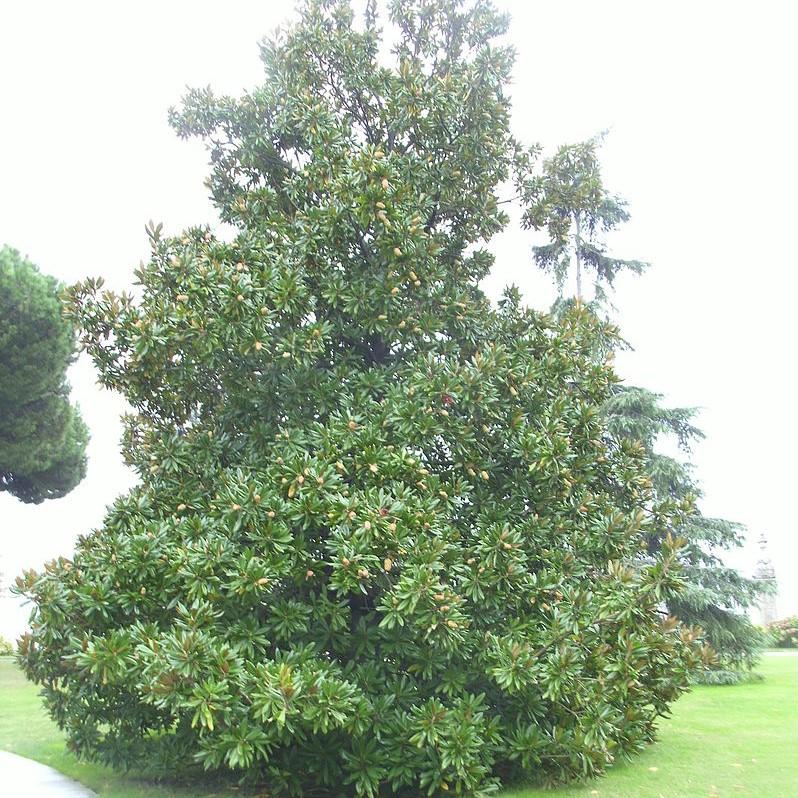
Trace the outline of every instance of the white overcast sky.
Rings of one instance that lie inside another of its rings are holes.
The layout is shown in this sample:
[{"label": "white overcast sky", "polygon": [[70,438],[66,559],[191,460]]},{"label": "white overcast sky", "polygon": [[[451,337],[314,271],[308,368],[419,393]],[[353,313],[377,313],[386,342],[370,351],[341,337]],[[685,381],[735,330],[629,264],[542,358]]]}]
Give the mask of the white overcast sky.
[{"label": "white overcast sky", "polygon": [[[757,560],[756,537],[765,531],[780,584],[779,615],[798,612],[795,464],[798,442],[794,412],[796,249],[793,243],[798,201],[798,125],[795,106],[797,4],[788,2],[598,2],[505,0],[498,4],[514,15],[510,37],[519,51],[512,91],[516,135],[551,149],[611,129],[602,157],[607,185],[629,200],[633,219],[612,241],[617,255],[648,260],[654,265],[645,276],[621,281],[615,297],[621,329],[636,350],[619,357],[618,368],[627,382],[663,392],[670,403],[702,407],[699,423],[708,436],[693,455],[705,491],[704,512],[746,523],[751,543],[729,560],[749,573]],[[47,272],[67,282],[101,274],[114,289],[129,287],[134,267],[149,254],[143,224],[152,217],[170,232],[216,219],[202,183],[207,171],[202,145],[178,140],[166,123],[167,108],[178,101],[186,86],[210,86],[232,94],[261,82],[257,40],[293,14],[293,3],[228,1],[0,2],[0,241],[18,248]],[[106,504],[133,483],[118,454],[120,399],[97,388],[92,365],[83,359],[72,369],[72,384],[92,432],[88,477],[68,498],[27,507],[0,493],[0,570],[8,578],[53,556],[70,553],[76,536],[100,524]],[[493,242],[498,263],[484,286],[493,297],[510,281],[520,285],[529,304],[546,309],[553,291],[531,265],[528,235],[511,231]],[[19,633],[25,616],[8,597],[0,602],[0,635]]]}]

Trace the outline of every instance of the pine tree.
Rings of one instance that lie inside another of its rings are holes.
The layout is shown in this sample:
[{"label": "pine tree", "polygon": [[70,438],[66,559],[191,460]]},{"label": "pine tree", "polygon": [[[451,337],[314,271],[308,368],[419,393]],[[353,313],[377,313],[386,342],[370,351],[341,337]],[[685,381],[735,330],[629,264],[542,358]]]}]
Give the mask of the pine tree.
[{"label": "pine tree", "polygon": [[24,502],[33,503],[64,496],[78,484],[86,473],[86,449],[88,434],[77,407],[70,403],[66,371],[73,360],[76,344],[72,327],[63,317],[57,280],[40,273],[37,267],[12,248],[0,247],[0,492],[5,491]]},{"label": "pine tree", "polygon": [[[602,315],[607,292],[618,272],[624,269],[640,274],[648,264],[634,260],[622,260],[611,256],[601,235],[629,219],[626,201],[608,191],[603,182],[597,148],[601,139],[595,138],[583,143],[561,147],[553,158],[545,161],[540,185],[529,191],[524,219],[528,228],[546,230],[550,243],[532,248],[537,266],[553,273],[561,294],[554,311],[559,312],[573,304],[561,296],[568,276],[575,270],[577,302],[583,301],[581,274],[583,267],[593,271],[596,298],[588,304],[597,313]],[[756,663],[765,641],[764,635],[749,621],[745,611],[755,603],[762,590],[757,582],[724,565],[719,552],[741,546],[744,541],[744,526],[727,520],[705,517],[696,506],[677,531],[689,542],[683,553],[687,588],[669,600],[667,609],[687,624],[702,628],[716,655],[711,667],[696,677],[712,682],[733,682]],[[614,438],[639,441],[645,450],[646,466],[657,498],[696,502],[702,494],[689,465],[657,452],[657,443],[671,435],[686,454],[703,434],[692,422],[697,410],[690,408],[665,408],[661,396],[639,387],[615,385],[604,408],[608,421],[608,430]],[[610,338],[597,342],[597,358],[604,358],[619,342]],[[655,533],[648,541],[648,553],[656,551],[663,537]]]},{"label": "pine tree", "polygon": [[623,260],[609,255],[601,236],[629,220],[626,201],[606,189],[602,179],[598,149],[603,137],[599,136],[583,142],[560,147],[554,156],[544,161],[541,176],[535,181],[526,181],[522,195],[526,205],[523,220],[525,227],[537,230],[545,229],[550,243],[532,247],[537,267],[552,274],[561,293],[572,267],[575,275],[576,299],[583,301],[583,272],[593,272],[596,299],[606,299],[605,286],[611,288],[618,273],[625,270],[640,274],[649,264],[636,260]]},{"label": "pine tree", "polygon": [[[707,517],[697,508],[686,516],[678,530],[679,535],[689,541],[684,549],[686,589],[668,600],[668,610],[685,623],[701,628],[717,656],[712,659],[711,667],[695,675],[698,680],[713,683],[734,683],[744,676],[744,672],[754,667],[766,642],[766,637],[749,619],[746,611],[757,603],[763,587],[754,579],[750,579],[724,564],[720,553],[743,545],[745,528],[741,524],[718,518]],[[693,443],[704,438],[703,433],[693,424],[696,408],[668,408],[663,406],[661,396],[641,388],[616,386],[616,392],[605,405],[609,431],[616,437],[642,441],[647,455],[646,471],[651,475],[655,492],[660,497],[670,496],[678,500],[700,500],[702,492],[689,463],[657,452],[657,444],[670,436],[686,455],[690,454]],[[659,534],[654,534],[648,541],[649,552],[656,550],[660,543]]]},{"label": "pine tree", "polygon": [[106,385],[123,393],[133,408],[123,448],[142,483],[112,506],[102,529],[80,540],[74,557],[20,578],[18,588],[35,603],[31,635],[21,644],[24,664],[77,753],[119,766],[159,763],[170,770],[194,761],[213,771],[237,771],[279,793],[488,795],[504,776],[556,780],[599,773],[619,755],[639,750],[654,738],[656,720],[685,687],[700,654],[692,632],[658,613],[660,603],[680,588],[677,538],[668,538],[646,565],[637,556],[651,530],[680,523],[680,502],[655,502],[637,446],[607,447],[600,410],[616,380],[610,368],[593,357],[602,323],[579,308],[558,322],[523,307],[515,290],[493,308],[477,286],[493,262],[483,244],[506,223],[495,192],[508,177],[531,182],[534,153],[511,138],[505,89],[512,52],[495,40],[508,24],[487,2],[392,2],[389,15],[398,29],[393,67],[378,62],[381,40],[371,7],[363,30],[344,2],[306,2],[299,24],[264,43],[265,85],[237,100],[193,90],[171,118],[180,135],[201,135],[211,148],[210,189],[222,220],[237,229],[227,240],[202,227],[171,237],[151,224],[152,259],[139,270],[140,298],[102,291],[99,280],[73,288],[71,310]]}]

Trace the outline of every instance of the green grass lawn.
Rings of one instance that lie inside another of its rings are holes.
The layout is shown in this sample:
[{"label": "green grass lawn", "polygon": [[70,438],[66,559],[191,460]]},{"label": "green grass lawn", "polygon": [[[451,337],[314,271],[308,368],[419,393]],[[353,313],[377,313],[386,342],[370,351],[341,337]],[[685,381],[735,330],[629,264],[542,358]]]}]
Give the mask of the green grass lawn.
[{"label": "green grass lawn", "polygon": [[583,785],[550,791],[530,789],[504,792],[502,798],[723,798],[737,796],[756,798],[798,798],[798,656],[765,656],[758,670],[766,680],[736,686],[698,687],[677,702],[671,718],[661,723],[660,741],[631,762],[618,764],[602,779]]},{"label": "green grass lawn", "polygon": [[[796,798],[798,794],[798,655],[765,657],[760,669],[765,681],[731,687],[700,687],[678,701],[672,718],[662,722],[661,741],[632,762],[619,764],[603,779],[583,785],[555,790],[519,789],[502,792],[502,798],[720,798],[743,795],[752,798]],[[93,788],[103,798],[187,798],[202,795],[228,798],[239,793],[235,791],[215,792],[194,786],[183,790],[118,776],[100,766],[79,764],[66,752],[62,738],[41,707],[35,687],[27,683],[10,659],[0,660],[0,747],[52,766]]]}]

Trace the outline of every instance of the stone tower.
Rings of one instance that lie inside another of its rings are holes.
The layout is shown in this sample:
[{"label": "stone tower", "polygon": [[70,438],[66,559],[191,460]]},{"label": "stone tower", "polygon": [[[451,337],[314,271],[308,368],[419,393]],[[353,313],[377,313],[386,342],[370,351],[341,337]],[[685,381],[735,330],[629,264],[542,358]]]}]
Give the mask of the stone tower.
[{"label": "stone tower", "polygon": [[761,596],[757,605],[759,615],[758,623],[763,626],[777,620],[776,601],[776,582],[775,571],[767,551],[767,536],[763,533],[759,537],[760,556],[753,577],[767,589]]}]

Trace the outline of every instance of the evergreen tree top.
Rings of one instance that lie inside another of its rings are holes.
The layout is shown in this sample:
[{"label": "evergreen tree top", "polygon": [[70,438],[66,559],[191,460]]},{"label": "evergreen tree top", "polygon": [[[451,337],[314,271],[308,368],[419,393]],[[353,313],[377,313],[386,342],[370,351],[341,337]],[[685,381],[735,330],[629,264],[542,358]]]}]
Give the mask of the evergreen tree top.
[{"label": "evergreen tree top", "polygon": [[7,491],[22,501],[32,503],[63,496],[74,488],[85,475],[88,433],[77,408],[70,404],[66,372],[75,355],[75,337],[73,327],[63,318],[58,282],[10,247],[0,247],[0,491]]}]

